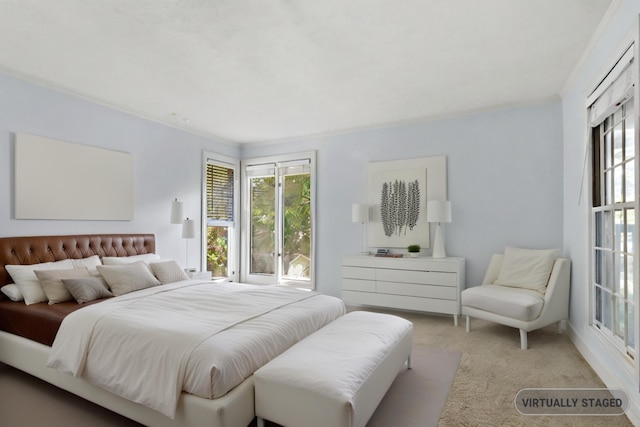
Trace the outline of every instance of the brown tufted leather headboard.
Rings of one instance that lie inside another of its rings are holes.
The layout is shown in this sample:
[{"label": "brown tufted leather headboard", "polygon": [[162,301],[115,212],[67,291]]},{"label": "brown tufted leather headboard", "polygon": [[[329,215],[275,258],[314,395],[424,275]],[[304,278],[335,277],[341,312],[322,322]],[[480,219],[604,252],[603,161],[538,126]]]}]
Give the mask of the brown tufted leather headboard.
[{"label": "brown tufted leather headboard", "polygon": [[151,253],[155,253],[155,234],[95,234],[91,235],[30,236],[10,237],[0,238],[0,286],[13,282],[4,265],[11,264],[29,265],[38,263],[57,261],[65,259],[76,259],[85,258],[95,255],[102,256],[126,256]]}]

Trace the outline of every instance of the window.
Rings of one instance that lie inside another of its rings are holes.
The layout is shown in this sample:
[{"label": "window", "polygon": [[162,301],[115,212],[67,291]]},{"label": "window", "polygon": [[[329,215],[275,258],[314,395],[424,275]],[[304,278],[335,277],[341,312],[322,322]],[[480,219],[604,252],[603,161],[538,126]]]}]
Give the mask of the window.
[{"label": "window", "polygon": [[315,154],[310,152],[304,154],[265,158],[243,161],[243,187],[244,191],[243,206],[243,281],[268,284],[284,284],[313,289],[313,263],[314,193],[313,175]]},{"label": "window", "polygon": [[609,74],[612,78],[590,106],[592,183],[591,234],[591,247],[592,253],[591,268],[592,278],[591,283],[592,325],[607,337],[610,344],[633,359],[636,354],[635,329],[638,321],[634,295],[637,291],[637,237],[635,227],[635,217],[638,210],[637,186],[638,156],[637,158],[636,123],[631,66],[633,59],[627,54]]},{"label": "window", "polygon": [[203,228],[206,233],[202,240],[205,246],[203,251],[204,257],[203,263],[207,271],[211,271],[213,277],[220,278],[224,277],[234,280],[238,279],[238,266],[237,233],[236,228],[238,212],[238,162],[230,159],[226,159],[213,155],[205,155],[204,170],[204,215],[205,223]]}]

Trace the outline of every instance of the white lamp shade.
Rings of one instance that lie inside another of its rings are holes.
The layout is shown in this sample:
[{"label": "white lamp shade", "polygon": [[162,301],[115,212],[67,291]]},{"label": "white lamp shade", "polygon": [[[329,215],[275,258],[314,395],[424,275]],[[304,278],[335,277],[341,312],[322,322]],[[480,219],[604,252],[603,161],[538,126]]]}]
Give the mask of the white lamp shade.
[{"label": "white lamp shade", "polygon": [[190,239],[195,238],[195,221],[188,218],[183,221],[182,236],[182,237],[186,239]]},{"label": "white lamp shade", "polygon": [[451,222],[451,203],[448,201],[444,201],[435,200],[427,202],[427,222],[443,222],[447,223]]},{"label": "white lamp shade", "polygon": [[172,203],[171,208],[171,218],[170,223],[173,224],[182,224],[184,215],[183,214],[183,203],[181,202],[176,198]]},{"label": "white lamp shade", "polygon": [[364,223],[369,221],[369,205],[365,204],[352,204],[352,222]]}]

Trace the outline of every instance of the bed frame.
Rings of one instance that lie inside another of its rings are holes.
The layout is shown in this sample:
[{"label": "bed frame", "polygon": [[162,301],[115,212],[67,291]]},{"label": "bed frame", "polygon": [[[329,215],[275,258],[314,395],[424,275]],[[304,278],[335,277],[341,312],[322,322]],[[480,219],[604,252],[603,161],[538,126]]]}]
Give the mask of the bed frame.
[{"label": "bed frame", "polygon": [[[255,417],[253,377],[249,378],[225,395],[217,399],[207,399],[182,392],[177,408],[175,418],[171,419],[156,411],[144,406],[122,398],[90,384],[80,378],[73,377],[46,366],[50,347],[0,330],[0,362],[14,367],[126,417],[150,427],[231,427],[249,426]],[[93,256],[126,256],[150,253],[155,253],[155,236],[151,234],[95,234],[90,235],[38,236],[10,237],[0,238],[0,286],[11,283],[11,279],[5,268],[6,264],[20,264],[25,265],[69,259],[78,259]]]}]

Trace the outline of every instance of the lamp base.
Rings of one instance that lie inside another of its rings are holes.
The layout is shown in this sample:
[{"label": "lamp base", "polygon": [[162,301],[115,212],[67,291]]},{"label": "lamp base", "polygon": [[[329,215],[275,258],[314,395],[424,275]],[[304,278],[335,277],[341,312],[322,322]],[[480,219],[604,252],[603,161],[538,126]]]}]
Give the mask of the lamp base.
[{"label": "lamp base", "polygon": [[446,256],[443,239],[441,226],[439,222],[437,224],[435,233],[434,244],[432,255],[433,258],[446,258]]}]

